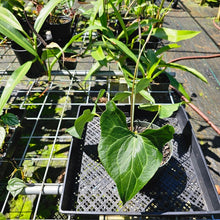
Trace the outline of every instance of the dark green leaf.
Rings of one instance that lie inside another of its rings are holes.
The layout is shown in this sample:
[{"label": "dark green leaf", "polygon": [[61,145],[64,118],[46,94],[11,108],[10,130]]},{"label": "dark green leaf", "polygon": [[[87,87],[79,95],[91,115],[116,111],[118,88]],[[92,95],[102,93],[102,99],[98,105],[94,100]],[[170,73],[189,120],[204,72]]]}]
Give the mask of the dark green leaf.
[{"label": "dark green leaf", "polygon": [[[124,113],[117,108],[114,102],[107,102],[106,111],[102,114],[100,124],[101,122],[101,138],[98,149],[100,159],[103,165],[109,174],[116,183],[120,197],[123,203],[133,198],[146,184],[152,177],[160,166],[162,159],[162,153],[157,149],[157,145],[165,144],[168,139],[164,133],[165,130],[167,135],[167,127],[166,129],[161,129],[160,132],[154,131],[138,134],[132,132],[128,129]],[[160,141],[156,142],[155,138],[162,137]],[[165,137],[165,140],[162,138]]]},{"label": "dark green leaf", "polygon": [[150,84],[150,80],[146,78],[141,79],[138,83],[137,82],[135,89],[136,87],[135,92],[135,94],[137,94],[142,90],[143,90],[149,86]]},{"label": "dark green leaf", "polygon": [[1,118],[3,122],[5,125],[14,126],[19,124],[19,120],[17,116],[12,113],[8,113],[4,114]]},{"label": "dark green leaf", "polygon": [[168,77],[170,81],[170,84],[174,87],[180,92],[182,92],[180,93],[190,101],[191,99],[190,97],[185,90],[181,83],[178,82],[174,77],[169,74],[167,74]]},{"label": "dark green leaf", "polygon": [[141,135],[147,138],[162,152],[163,146],[173,138],[173,135],[175,132],[174,128],[170,125],[166,125],[158,129],[148,129],[144,131]]},{"label": "dark green leaf", "polygon": [[20,179],[15,177],[16,178],[13,178],[8,181],[7,190],[11,193],[13,197],[15,197],[22,192],[22,191],[26,186],[25,182],[24,181]]},{"label": "dark green leaf", "polygon": [[87,123],[93,120],[94,116],[94,112],[93,114],[89,109],[85,109],[87,110],[84,110],[83,114],[78,118],[76,120],[73,127],[70,128],[66,130],[69,134],[76,138],[81,139],[82,137],[83,131],[86,124]]}]

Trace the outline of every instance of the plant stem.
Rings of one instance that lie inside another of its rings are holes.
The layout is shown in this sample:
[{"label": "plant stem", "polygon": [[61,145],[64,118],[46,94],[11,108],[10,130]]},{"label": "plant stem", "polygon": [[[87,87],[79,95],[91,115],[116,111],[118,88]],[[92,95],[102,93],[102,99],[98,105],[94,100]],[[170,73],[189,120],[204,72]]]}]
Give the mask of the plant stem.
[{"label": "plant stem", "polygon": [[159,108],[156,114],[152,120],[151,121],[148,127],[146,128],[149,129],[157,117],[159,113],[161,107],[159,105]]},{"label": "plant stem", "polygon": [[131,100],[130,116],[131,120],[131,128],[130,126],[131,131],[133,131],[134,115],[135,101],[135,97],[136,93],[134,92],[135,88],[135,83],[138,70],[139,60],[140,62],[141,54],[142,54],[144,49],[145,49],[145,47],[149,40],[153,30],[153,27],[151,27],[150,31],[146,40],[139,54],[135,68],[133,79],[132,87]]}]

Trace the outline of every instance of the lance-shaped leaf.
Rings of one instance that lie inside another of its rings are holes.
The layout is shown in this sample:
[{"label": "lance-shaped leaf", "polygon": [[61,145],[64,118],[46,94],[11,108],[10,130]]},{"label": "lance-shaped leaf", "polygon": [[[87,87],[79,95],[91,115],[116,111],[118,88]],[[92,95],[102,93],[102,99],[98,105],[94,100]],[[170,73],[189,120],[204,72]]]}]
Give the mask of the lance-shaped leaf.
[{"label": "lance-shaped leaf", "polygon": [[[161,135],[160,146],[156,146],[158,142],[154,141],[159,135],[157,130],[151,130],[148,139],[148,133],[146,132],[139,134],[132,132],[128,129],[125,116],[123,112],[117,108],[113,101],[109,101],[106,106],[106,111],[101,116],[100,124],[101,126],[101,139],[98,148],[99,157],[103,165],[108,173],[115,182],[118,190],[119,195],[123,203],[124,203],[133,198],[153,176],[161,164],[162,158],[162,153],[157,149],[159,148],[172,138],[173,130],[168,125],[166,129],[166,135],[171,130],[169,137],[163,134],[164,129],[161,129]],[[164,140],[163,137],[167,137]]]},{"label": "lance-shaped leaf", "polygon": [[14,28],[23,32],[25,31],[23,29],[19,22],[14,15],[15,14],[12,14],[9,10],[5,8],[0,6],[0,20],[4,22],[8,23]]},{"label": "lance-shaped leaf", "polygon": [[107,60],[105,56],[101,46],[99,46],[98,49],[92,52],[91,53],[92,57],[96,60],[103,66],[107,66]]},{"label": "lance-shaped leaf", "polygon": [[189,39],[194,37],[200,33],[199,31],[183,30],[178,30],[162,27],[164,28],[155,28],[151,34],[159,38],[167,40],[173,42],[180,42],[178,41]]},{"label": "lance-shaped leaf", "polygon": [[2,111],[10,96],[12,92],[15,87],[25,75],[28,71],[30,68],[32,64],[32,61],[29,61],[25,63],[13,72],[9,79],[8,79],[5,87],[1,96],[0,101],[0,116],[2,113]]},{"label": "lance-shaped leaf", "polygon": [[111,99],[114,101],[122,101],[129,97],[129,95],[130,97],[132,93],[129,91],[123,91],[125,92],[120,92],[116,93],[114,97]]},{"label": "lance-shaped leaf", "polygon": [[173,68],[180,69],[184,71],[188,72],[192,74],[203,81],[207,83],[208,83],[207,79],[198,71],[193,68],[185,66],[186,65],[183,65],[175,63],[168,63],[164,65],[164,62],[161,62],[161,66],[163,66],[163,65],[167,67]]},{"label": "lance-shaped leaf", "polygon": [[0,149],[1,149],[4,142],[4,140],[6,136],[6,132],[4,128],[5,127],[0,126]]},{"label": "lance-shaped leaf", "polygon": [[16,29],[7,22],[3,20],[0,20],[0,33],[12,40],[18,44],[23,48],[32,54],[37,57],[38,55],[37,53],[29,41]]},{"label": "lance-shaped leaf", "polygon": [[155,103],[155,101],[150,92],[149,92],[145,90],[141,90],[139,93],[141,96],[147,100],[152,103]]},{"label": "lance-shaped leaf", "polygon": [[[109,38],[111,39],[108,39],[111,43],[119,48],[122,53],[130,57],[133,61],[137,63],[138,58],[136,56],[124,43],[120,41],[113,38]],[[142,73],[143,75],[144,73],[145,72],[143,67],[140,62],[138,66],[139,68]]]},{"label": "lance-shaped leaf", "polygon": [[43,8],[40,12],[40,13],[36,20],[34,24],[34,27],[37,33],[39,32],[45,21],[49,15],[50,13],[62,0],[50,0]]}]

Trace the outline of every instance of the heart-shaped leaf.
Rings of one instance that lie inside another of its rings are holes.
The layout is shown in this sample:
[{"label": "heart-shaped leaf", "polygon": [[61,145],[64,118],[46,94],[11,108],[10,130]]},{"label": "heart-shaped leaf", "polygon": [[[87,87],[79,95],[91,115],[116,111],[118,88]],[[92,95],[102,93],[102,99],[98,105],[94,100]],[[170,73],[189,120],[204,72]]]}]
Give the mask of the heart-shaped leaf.
[{"label": "heart-shaped leaf", "polygon": [[16,177],[14,178],[13,178],[8,181],[7,190],[11,193],[13,197],[15,197],[22,192],[22,191],[26,186],[26,185],[23,180],[20,179]]},{"label": "heart-shaped leaf", "polygon": [[5,124],[10,126],[14,126],[19,124],[19,120],[17,116],[12,113],[7,113],[5,114],[1,117],[1,118],[4,123]]},{"label": "heart-shaped leaf", "polygon": [[[162,158],[162,152],[158,149],[172,138],[173,129],[168,138],[164,138],[163,134],[165,130],[169,133],[170,126],[160,130],[149,129],[149,131],[139,134],[132,132],[128,129],[124,113],[111,101],[106,104],[106,111],[101,116],[100,122],[101,128],[101,139],[98,147],[99,157],[106,170],[115,182],[118,190],[119,195],[123,203],[124,203],[133,198],[153,176],[161,164]],[[159,142],[154,141],[160,136],[160,132],[162,137]]]}]

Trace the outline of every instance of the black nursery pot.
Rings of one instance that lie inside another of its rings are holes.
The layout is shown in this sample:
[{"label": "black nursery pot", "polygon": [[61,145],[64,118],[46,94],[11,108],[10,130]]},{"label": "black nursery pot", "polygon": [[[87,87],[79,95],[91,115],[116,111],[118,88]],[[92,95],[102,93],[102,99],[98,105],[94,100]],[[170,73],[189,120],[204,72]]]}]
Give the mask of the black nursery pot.
[{"label": "black nursery pot", "polygon": [[[21,65],[25,63],[34,59],[35,58],[34,55],[33,55],[21,47],[17,44],[13,42],[12,43],[12,48],[20,64]],[[46,74],[46,66],[43,66],[38,60],[34,62],[29,70],[26,75],[29,78],[37,78],[42,76]],[[38,53],[40,57],[42,53],[42,46],[41,41],[38,45]]]},{"label": "black nursery pot", "polygon": [[70,53],[65,53],[64,56],[64,60],[62,55],[61,58],[60,56],[59,63],[60,69],[64,69],[65,71],[65,69],[72,70],[76,69],[77,63],[77,59],[75,58],[70,57],[74,54]]},{"label": "black nursery pot", "polygon": [[72,31],[71,26],[72,22],[72,18],[64,16],[63,16],[59,18],[59,23],[49,23],[50,30],[52,35],[52,40],[58,44],[62,47],[71,39],[72,35]]}]

